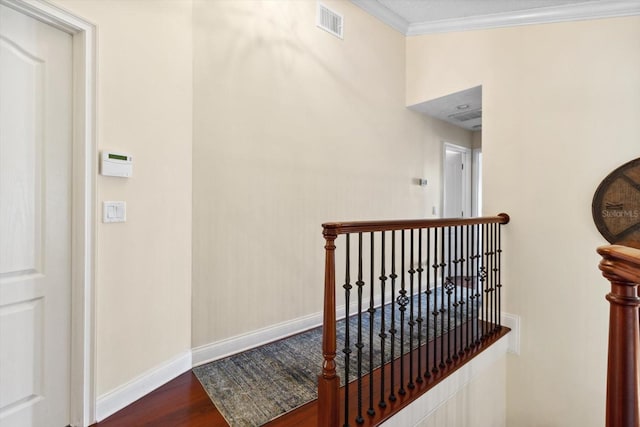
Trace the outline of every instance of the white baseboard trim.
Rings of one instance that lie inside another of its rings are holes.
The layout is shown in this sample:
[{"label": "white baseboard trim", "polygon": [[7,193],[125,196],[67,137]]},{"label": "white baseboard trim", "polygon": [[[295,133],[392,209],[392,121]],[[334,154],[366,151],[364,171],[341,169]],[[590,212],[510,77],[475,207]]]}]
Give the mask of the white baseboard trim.
[{"label": "white baseboard trim", "polygon": [[97,421],[101,421],[118,411],[124,408],[152,391],[191,369],[192,365],[192,356],[191,351],[187,351],[150,370],[128,382],[98,397],[96,404],[96,417]]},{"label": "white baseboard trim", "polygon": [[509,334],[506,335],[492,345],[438,384],[433,388],[410,404],[391,418],[383,423],[382,426],[387,427],[398,427],[415,426],[419,425],[432,414],[437,409],[463,389],[467,384],[497,361],[507,353],[508,341]]},{"label": "white baseboard trim", "polygon": [[[193,363],[194,367],[238,353],[256,347],[296,334],[318,326],[322,325],[322,313],[319,312],[280,323],[244,334],[239,335],[201,346],[192,349]],[[344,306],[337,309],[337,317],[344,317]]]}]

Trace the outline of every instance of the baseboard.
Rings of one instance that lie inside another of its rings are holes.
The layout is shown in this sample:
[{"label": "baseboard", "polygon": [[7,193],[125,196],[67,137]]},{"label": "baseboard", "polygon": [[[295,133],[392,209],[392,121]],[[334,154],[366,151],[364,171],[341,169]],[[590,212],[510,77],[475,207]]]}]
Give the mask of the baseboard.
[{"label": "baseboard", "polygon": [[146,395],[152,391],[191,369],[192,365],[192,358],[191,351],[187,351],[164,363],[148,371],[134,379],[99,397],[96,403],[96,417],[97,421],[101,421]]},{"label": "baseboard", "polygon": [[[322,323],[322,313],[319,312],[288,321],[283,322],[248,333],[239,335],[192,349],[193,361],[194,367],[238,353],[253,348],[290,336],[321,325]],[[344,307],[338,309],[338,317],[344,316]]]}]

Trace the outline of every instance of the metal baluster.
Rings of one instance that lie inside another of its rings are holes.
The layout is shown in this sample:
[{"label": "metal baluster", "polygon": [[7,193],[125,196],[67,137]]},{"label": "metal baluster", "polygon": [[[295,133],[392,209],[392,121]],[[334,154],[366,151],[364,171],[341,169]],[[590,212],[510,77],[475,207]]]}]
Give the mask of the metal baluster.
[{"label": "metal baluster", "polygon": [[349,357],[351,352],[350,345],[349,305],[350,291],[352,287],[350,283],[350,234],[346,234],[346,257],[345,280],[343,287],[345,290],[345,307],[346,312],[345,323],[345,346],[343,350],[345,362],[345,389],[344,398],[345,412],[344,427],[349,427],[349,416],[348,412],[349,404]]},{"label": "metal baluster", "polygon": [[[426,251],[427,257],[425,265],[426,265],[426,306],[425,315],[426,319],[425,354],[425,371],[424,376],[428,379],[431,375],[429,364],[429,349],[430,327],[430,319],[431,315],[430,308],[430,297],[432,292],[430,287],[431,269],[431,260],[430,243],[431,229],[427,228],[426,231],[427,242]],[[434,337],[434,343],[435,341],[435,335]]]},{"label": "metal baluster", "polygon": [[491,310],[491,333],[494,333],[496,329],[496,325],[498,324],[498,318],[497,314],[498,305],[496,287],[496,279],[498,270],[496,267],[496,260],[497,256],[496,251],[496,224],[492,224],[488,227],[491,227]]},{"label": "metal baluster", "polygon": [[489,288],[489,249],[489,233],[488,224],[483,224],[483,242],[484,246],[483,259],[483,306],[482,341],[486,339],[488,330],[489,312],[488,290]]},{"label": "metal baluster", "polygon": [[[465,308],[466,304],[465,299],[466,277],[464,273],[465,260],[464,255],[464,228],[459,225],[459,244],[458,248],[459,272],[460,282],[458,286],[460,293],[460,299],[459,301],[460,309],[459,313],[460,317],[459,327],[460,326],[458,350],[458,355],[461,356],[464,354],[464,346],[463,344],[464,336],[462,327],[467,328],[465,313]],[[458,326],[458,321],[456,316],[456,326]]]},{"label": "metal baluster", "polygon": [[418,299],[418,316],[416,320],[418,327],[418,353],[417,357],[418,363],[417,370],[416,383],[423,383],[422,372],[422,325],[423,321],[422,312],[422,274],[423,270],[422,266],[423,261],[422,256],[422,229],[418,229],[418,266],[417,270],[418,274],[418,291],[417,295]]},{"label": "metal baluster", "polygon": [[380,277],[381,291],[381,322],[380,331],[381,355],[380,364],[381,368],[380,377],[380,399],[378,406],[382,408],[386,408],[386,403],[384,394],[385,388],[385,347],[387,335],[385,329],[385,296],[386,292],[385,288],[387,277],[385,274],[385,237],[386,231],[381,231],[381,273]]},{"label": "metal baluster", "polygon": [[[374,290],[374,286],[373,288],[375,270],[374,263],[375,255],[374,232],[370,232],[370,278],[371,282],[370,293],[369,319],[370,324],[369,343],[370,343],[369,350],[369,406],[367,413],[371,416],[375,414],[375,411],[373,407],[374,403],[374,384],[373,380],[374,360],[374,317],[375,313]],[[362,418],[359,423],[365,422]]]},{"label": "metal baluster", "polygon": [[[358,370],[357,385],[358,413],[357,412],[356,422],[361,423],[363,422],[362,413],[362,351],[364,345],[362,339],[362,301],[364,281],[362,279],[362,270],[363,266],[362,262],[362,233],[358,233],[358,278],[356,282],[358,293],[358,341],[356,345],[357,351],[357,372]],[[347,382],[349,378],[345,378]]]},{"label": "metal baluster", "polygon": [[401,270],[402,274],[401,279],[401,289],[399,293],[398,302],[400,313],[400,373],[399,386],[398,393],[403,396],[406,392],[404,388],[404,346],[405,324],[405,313],[407,302],[405,276],[405,230],[401,230]]},{"label": "metal baluster", "polygon": [[411,354],[413,350],[413,336],[415,323],[414,316],[414,276],[415,272],[414,268],[414,230],[410,229],[410,263],[408,272],[410,285],[409,298],[410,306],[409,321],[409,377],[407,386],[410,390],[416,387],[413,381],[413,373],[414,369],[413,364],[413,358]]},{"label": "metal baluster", "polygon": [[[458,358],[457,352],[458,336],[457,320],[459,303],[458,296],[458,286],[460,263],[458,256],[459,246],[459,232],[458,234],[459,226],[454,226],[454,247],[453,251],[454,263],[454,276],[452,282],[454,299],[453,306],[454,311],[453,318],[454,339],[453,342],[453,353],[452,357],[454,360]],[[448,317],[451,323],[451,312]]]},{"label": "metal baluster", "polygon": [[[451,295],[455,286],[452,281],[452,256],[451,231],[451,227],[447,227],[448,234],[447,251],[448,256],[447,259],[447,275],[445,285],[447,297],[447,317],[446,315],[447,322],[447,357],[446,361],[448,365],[452,362],[451,357],[451,341],[450,337],[451,325]],[[444,321],[444,318],[441,320]],[[444,337],[444,331],[443,334]]]},{"label": "metal baluster", "polygon": [[472,226],[468,225],[465,226],[466,238],[465,256],[466,262],[465,278],[466,298],[466,315],[465,319],[466,329],[466,340],[464,350],[469,352],[469,345],[473,332],[472,311],[472,292],[471,288],[472,284],[472,280],[469,273],[472,271],[471,244],[472,240],[471,235]]},{"label": "metal baluster", "polygon": [[482,295],[481,291],[483,286],[483,274],[482,241],[484,237],[482,232],[483,226],[477,223],[476,228],[477,232],[476,243],[476,267],[478,271],[477,273],[476,288],[476,329],[476,341],[475,339],[476,346],[480,344],[482,333],[481,331],[482,327],[480,323],[480,314],[485,301],[481,300]]},{"label": "metal baluster", "polygon": [[395,229],[392,232],[392,244],[391,267],[391,289],[392,287],[391,296],[391,327],[389,331],[391,338],[391,351],[390,374],[390,381],[391,389],[389,399],[392,403],[396,400],[395,391],[395,375],[394,371],[395,357],[395,336],[396,332],[395,325],[395,283],[397,276],[395,273],[395,258],[396,260],[395,251]]},{"label": "metal baluster", "polygon": [[497,224],[493,224],[493,298],[495,302],[493,307],[495,311],[495,315],[493,317],[494,332],[497,332],[500,327],[500,299],[499,294],[500,284],[498,279],[498,275],[500,270],[500,266],[498,262],[500,255],[498,251],[498,245],[500,244],[500,240],[498,236],[498,230],[500,230],[500,225],[496,223]]},{"label": "metal baluster", "polygon": [[446,275],[445,267],[448,265],[445,261],[445,228],[443,227],[439,230],[441,230],[441,261],[440,265],[441,273],[441,285],[440,294],[441,298],[439,311],[441,316],[440,323],[440,367],[442,370],[446,366],[444,362],[445,361],[444,354],[445,347],[444,342],[444,336],[445,338],[444,329],[445,325],[444,316],[445,311],[444,307],[445,289],[446,280],[445,273]]},{"label": "metal baluster", "polygon": [[439,266],[438,261],[438,229],[434,229],[434,262],[433,266],[434,272],[434,309],[432,312],[434,319],[433,354],[433,366],[432,370],[434,373],[438,373],[437,356],[437,321],[439,313],[438,308],[437,284],[438,276],[438,270]]},{"label": "metal baluster", "polygon": [[498,329],[501,329],[502,324],[501,321],[501,290],[502,286],[501,277],[501,256],[502,252],[501,245],[501,231],[502,225],[498,225],[498,238],[497,236],[498,247],[497,251],[498,255],[498,261],[497,259],[498,267],[498,285],[497,283],[498,291]]}]

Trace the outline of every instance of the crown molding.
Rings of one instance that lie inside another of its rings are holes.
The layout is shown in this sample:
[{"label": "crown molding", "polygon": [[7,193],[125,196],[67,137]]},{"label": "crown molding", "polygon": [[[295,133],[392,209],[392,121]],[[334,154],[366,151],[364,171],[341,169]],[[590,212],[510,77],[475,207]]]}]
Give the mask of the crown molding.
[{"label": "crown molding", "polygon": [[404,19],[383,6],[375,0],[350,0],[356,5],[406,36],[413,36],[426,34],[477,30],[550,23],[598,19],[636,15],[640,15],[640,0],[618,0],[603,2],[588,2],[559,6],[548,7],[494,14],[416,23],[410,24]]},{"label": "crown molding", "polygon": [[382,5],[378,1],[364,0],[352,0],[350,1],[365,11],[406,36],[410,26],[410,23],[403,18]]}]

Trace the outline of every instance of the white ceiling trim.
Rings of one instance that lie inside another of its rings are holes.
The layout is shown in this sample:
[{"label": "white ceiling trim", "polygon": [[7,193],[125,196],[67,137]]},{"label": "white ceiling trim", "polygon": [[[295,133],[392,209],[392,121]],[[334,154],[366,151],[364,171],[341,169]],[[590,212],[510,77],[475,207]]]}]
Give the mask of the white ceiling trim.
[{"label": "white ceiling trim", "polygon": [[407,36],[437,33],[488,29],[517,26],[538,24],[606,18],[636,15],[640,15],[640,2],[636,0],[622,0],[603,2],[590,2],[560,6],[556,6],[495,14],[417,23],[411,24],[376,1],[366,0],[350,0],[355,4],[393,28]]},{"label": "white ceiling trim", "polygon": [[393,12],[376,1],[366,0],[350,0],[355,4],[367,12],[393,28],[403,34],[407,35],[410,25],[405,19]]}]

